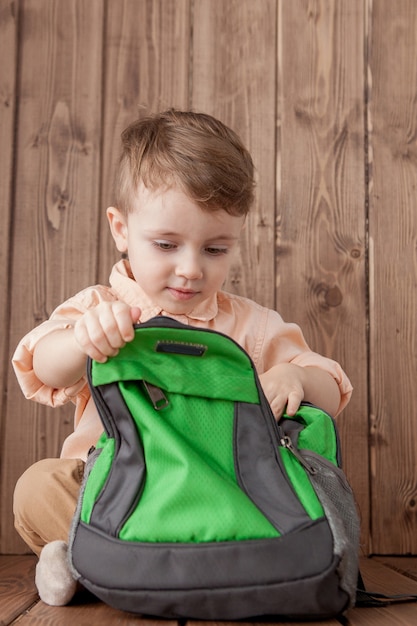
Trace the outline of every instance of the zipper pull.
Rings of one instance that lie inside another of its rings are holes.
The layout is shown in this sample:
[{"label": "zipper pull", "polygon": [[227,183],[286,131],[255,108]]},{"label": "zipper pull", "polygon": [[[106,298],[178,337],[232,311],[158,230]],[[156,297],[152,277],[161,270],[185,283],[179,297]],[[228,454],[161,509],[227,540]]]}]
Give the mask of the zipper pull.
[{"label": "zipper pull", "polygon": [[143,385],[147,393],[149,398],[152,403],[155,410],[159,411],[165,408],[169,405],[169,402],[162,390],[160,388],[149,383],[144,380],[142,380]]},{"label": "zipper pull", "polygon": [[317,469],[310,465],[306,459],[302,455],[299,450],[295,448],[289,436],[283,435],[280,440],[280,444],[285,448],[289,450],[292,454],[309,474],[313,475],[317,473]]}]

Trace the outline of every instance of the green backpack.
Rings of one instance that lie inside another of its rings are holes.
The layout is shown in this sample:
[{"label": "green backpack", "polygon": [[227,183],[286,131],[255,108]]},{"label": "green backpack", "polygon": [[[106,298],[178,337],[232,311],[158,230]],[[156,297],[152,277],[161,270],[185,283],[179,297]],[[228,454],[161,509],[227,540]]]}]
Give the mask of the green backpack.
[{"label": "green backpack", "polygon": [[157,617],[231,620],[265,616],[310,617],[323,618],[335,616],[354,604],[358,571],[359,522],[352,493],[340,466],[338,437],[332,417],[315,406],[302,404],[295,418],[284,417],[277,423],[263,393],[253,364],[247,353],[229,337],[213,331],[183,325],[170,318],[157,317],[135,327],[135,338],[104,364],[89,360],[88,374],[91,390],[105,430],[96,447],[90,452],[70,538],[70,559],[74,576],[97,597],[116,608]]}]

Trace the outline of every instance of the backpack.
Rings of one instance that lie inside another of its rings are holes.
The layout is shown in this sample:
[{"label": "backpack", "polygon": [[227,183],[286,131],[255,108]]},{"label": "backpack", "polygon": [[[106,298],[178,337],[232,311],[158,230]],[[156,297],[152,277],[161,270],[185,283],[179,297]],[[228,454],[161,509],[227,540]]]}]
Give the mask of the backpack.
[{"label": "backpack", "polygon": [[323,619],[335,616],[354,604],[358,573],[359,521],[352,492],[340,465],[340,447],[334,420],[318,407],[303,403],[295,417],[274,418],[249,355],[234,341],[221,333],[182,324],[161,315],[135,327],[135,338],[104,364],[88,360],[88,381],[105,430],[89,457],[69,540],[70,564],[75,578],[101,600],[120,610],[166,618],[186,618],[208,620],[232,620],[266,616]]}]

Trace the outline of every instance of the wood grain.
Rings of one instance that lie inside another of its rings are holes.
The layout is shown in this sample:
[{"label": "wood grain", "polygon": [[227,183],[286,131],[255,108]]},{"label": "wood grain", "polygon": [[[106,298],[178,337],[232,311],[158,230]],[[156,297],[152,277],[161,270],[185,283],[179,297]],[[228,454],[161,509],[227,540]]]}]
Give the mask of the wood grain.
[{"label": "wood grain", "polygon": [[[354,626],[410,626],[415,623],[416,609],[416,605],[413,601],[412,603],[398,604],[381,608],[359,608],[350,609],[347,613],[347,624]],[[390,595],[395,594],[417,594],[417,582],[413,581],[378,562],[372,559],[363,559],[361,562],[361,570],[364,580],[366,588],[370,591],[378,592]]]},{"label": "wood grain", "polygon": [[417,267],[417,216],[415,205],[417,182],[417,41],[415,35],[417,28],[417,5],[413,1],[401,0],[394,4],[386,0],[373,3],[370,19],[369,72],[372,87],[369,105],[369,121],[373,158],[369,218],[371,299],[370,304],[371,433],[372,513],[372,550],[377,553],[405,554],[417,552],[417,423],[415,417],[415,388],[417,372],[417,334],[415,313],[417,305],[416,277]]},{"label": "wood grain", "polygon": [[290,3],[281,2],[279,20],[280,59],[278,83],[278,195],[276,261],[277,306],[286,320],[296,322],[301,326],[312,349],[337,360],[348,374],[354,387],[354,396],[338,422],[341,433],[344,466],[355,492],[362,518],[363,542],[366,547],[369,514],[367,424],[366,415],[367,405],[366,270],[366,230],[364,160],[364,89],[363,44],[364,22],[363,2],[359,0],[334,2],[296,0]]},{"label": "wood grain", "polygon": [[237,623],[241,626],[306,626],[308,623],[308,626],[340,626],[340,623],[338,619],[326,619],[326,622],[312,620],[304,621],[306,620],[294,621],[296,620],[286,621],[284,617],[277,622],[269,621],[266,617],[265,621],[257,622],[254,620],[250,622],[245,622],[241,621],[237,622],[208,622],[191,620],[187,620],[186,625],[189,626],[236,626]]},{"label": "wood grain", "polygon": [[66,626],[98,624],[103,626],[113,624],[120,626],[178,626],[178,621],[165,620],[147,619],[137,615],[117,610],[89,596],[84,603],[74,602],[64,607],[53,607],[40,602],[33,607],[29,613],[21,617],[19,623],[28,626]]},{"label": "wood grain", "polygon": [[[0,0],[0,54],[2,59],[7,58],[8,62],[4,66],[0,75],[0,143],[2,147],[0,154],[0,187],[2,194],[2,201],[0,215],[0,287],[1,291],[0,306],[0,316],[3,326],[3,330],[0,334],[0,348],[2,356],[8,349],[8,336],[6,323],[8,315],[9,267],[11,212],[13,200],[14,129],[15,116],[17,43],[17,7],[6,0]],[[3,390],[4,388],[4,359],[0,363],[0,374]]]},{"label": "wood grain", "polygon": [[[51,0],[27,0],[20,21],[20,42],[19,105],[16,142],[17,151],[12,278],[10,344],[14,348],[23,334],[48,317],[54,308],[71,294],[94,281],[97,258],[95,246],[91,244],[97,240],[97,220],[100,120],[103,3],[99,1],[55,2]],[[4,429],[4,454],[2,460],[7,470],[2,476],[2,501],[1,516],[4,527],[1,550],[9,553],[22,548],[12,527],[11,513],[13,488],[17,478],[28,465],[39,458],[58,455],[64,436],[71,431],[73,407],[53,415],[43,407],[24,400],[10,371],[7,404],[7,417]]]},{"label": "wood grain", "polygon": [[192,107],[214,115],[233,128],[239,135],[252,154],[259,181],[256,204],[248,219],[240,246],[240,253],[225,286],[227,290],[252,298],[265,306],[273,307],[275,300],[273,251],[274,245],[275,130],[276,86],[276,0],[264,0],[260,3],[249,0],[210,0],[195,0],[194,10],[192,69]]},{"label": "wood grain", "polygon": [[10,624],[24,611],[34,604],[38,598],[34,580],[35,564],[37,560],[35,556],[2,556],[0,559],[0,624]]},{"label": "wood grain", "polygon": [[[0,181],[1,199],[0,222],[0,372],[1,397],[0,433],[4,432],[6,421],[7,378],[8,374],[11,347],[9,342],[10,306],[11,274],[11,243],[10,236],[12,224],[14,187],[13,183],[15,150],[14,141],[14,134],[16,102],[17,43],[18,39],[17,32],[18,10],[16,4],[4,0],[0,0],[0,58],[3,59],[0,75]],[[2,436],[0,442],[0,477],[7,473],[7,458],[4,447],[5,443]],[[3,524],[5,520],[0,516],[0,538],[5,531]]]},{"label": "wood grain", "polygon": [[386,556],[382,557],[375,557],[374,560],[380,562],[397,571],[417,581],[417,557],[395,556]]}]

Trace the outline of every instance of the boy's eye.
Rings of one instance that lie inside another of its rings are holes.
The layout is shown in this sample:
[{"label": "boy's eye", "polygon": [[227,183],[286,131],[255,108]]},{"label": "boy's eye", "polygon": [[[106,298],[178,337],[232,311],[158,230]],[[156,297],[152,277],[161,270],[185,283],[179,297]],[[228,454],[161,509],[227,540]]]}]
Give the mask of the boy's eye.
[{"label": "boy's eye", "polygon": [[154,241],[153,244],[156,247],[162,250],[172,250],[176,248],[176,244],[166,241]]},{"label": "boy's eye", "polygon": [[220,255],[225,254],[228,252],[228,248],[226,247],[217,247],[212,246],[205,248],[206,252],[211,255]]}]

